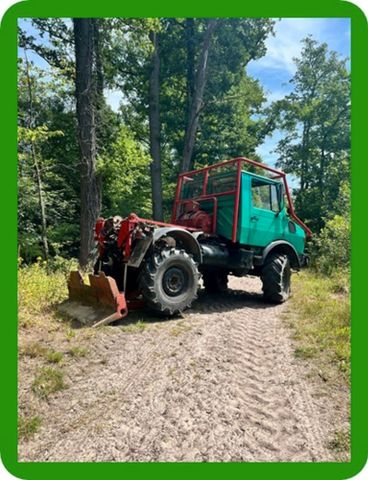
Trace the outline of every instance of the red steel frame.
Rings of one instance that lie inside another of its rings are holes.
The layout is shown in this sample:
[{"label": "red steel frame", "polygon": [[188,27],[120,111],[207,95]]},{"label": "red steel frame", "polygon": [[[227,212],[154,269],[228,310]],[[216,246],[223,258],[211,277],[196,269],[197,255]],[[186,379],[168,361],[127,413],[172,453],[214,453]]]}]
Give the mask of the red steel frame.
[{"label": "red steel frame", "polygon": [[[233,218],[232,237],[232,242],[236,243],[239,210],[241,187],[241,181],[242,165],[245,163],[258,167],[275,174],[271,179],[276,179],[281,178],[284,184],[288,205],[288,212],[291,218],[302,227],[308,237],[312,235],[311,231],[297,216],[295,212],[289,188],[286,179],[286,174],[281,171],[250,159],[243,157],[239,157],[196,170],[185,172],[179,175],[176,191],[171,220],[174,225],[177,218],[177,212],[178,206],[188,200],[181,200],[180,195],[184,178],[193,176],[199,173],[203,172],[204,176],[202,194],[193,200],[201,200],[216,199],[215,205],[217,208],[217,199],[216,197],[228,195],[235,195],[235,201]],[[207,188],[209,171],[224,166],[232,165],[236,164],[236,189],[224,192],[207,194]],[[217,209],[216,207],[214,214],[217,215]],[[214,221],[214,226],[216,225]]]}]

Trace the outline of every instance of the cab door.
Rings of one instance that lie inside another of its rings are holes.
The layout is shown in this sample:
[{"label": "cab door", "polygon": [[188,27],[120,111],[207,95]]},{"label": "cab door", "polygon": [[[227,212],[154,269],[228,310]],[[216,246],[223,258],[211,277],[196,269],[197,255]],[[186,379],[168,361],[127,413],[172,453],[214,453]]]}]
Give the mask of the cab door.
[{"label": "cab door", "polygon": [[270,180],[255,176],[252,176],[250,180],[250,198],[248,239],[247,243],[250,245],[264,247],[274,240],[279,239],[283,237],[283,220],[280,214],[283,207],[282,202],[282,195],[281,184]]}]

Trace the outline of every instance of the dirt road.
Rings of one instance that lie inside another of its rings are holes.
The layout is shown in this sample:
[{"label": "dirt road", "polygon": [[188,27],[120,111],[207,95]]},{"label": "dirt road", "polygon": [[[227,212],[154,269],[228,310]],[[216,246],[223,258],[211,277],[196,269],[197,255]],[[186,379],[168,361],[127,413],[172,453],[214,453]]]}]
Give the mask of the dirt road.
[{"label": "dirt road", "polygon": [[90,355],[65,366],[67,389],[53,394],[47,401],[34,398],[30,392],[29,363],[20,368],[20,403],[31,402],[44,419],[42,427],[32,440],[21,442],[19,449],[19,461],[308,461],[334,461],[327,447],[332,410],[325,399],[306,378],[306,373],[294,356],[288,333],[283,326],[279,315],[285,307],[263,304],[258,280],[232,278],[230,284],[233,290],[229,296],[200,296],[193,309],[180,320],[150,321],[144,329],[132,327],[109,327],[101,329],[90,341]]}]

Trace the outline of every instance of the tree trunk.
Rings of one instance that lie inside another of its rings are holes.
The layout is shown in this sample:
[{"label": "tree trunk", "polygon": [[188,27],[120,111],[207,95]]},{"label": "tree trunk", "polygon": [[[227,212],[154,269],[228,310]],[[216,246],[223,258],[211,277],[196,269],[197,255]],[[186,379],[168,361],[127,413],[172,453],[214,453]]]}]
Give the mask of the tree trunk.
[{"label": "tree trunk", "polygon": [[94,18],[92,19],[93,25],[93,45],[95,62],[96,84],[96,91],[99,101],[104,101],[103,90],[104,92],[104,78],[102,58],[101,54],[100,35],[100,29],[103,28],[103,23],[101,26],[101,19]]},{"label": "tree trunk", "polygon": [[73,18],[75,45],[76,69],[76,108],[77,112],[80,154],[80,212],[81,216],[80,223],[80,248],[79,263],[82,270],[87,267],[90,252],[94,244],[94,235],[93,228],[100,211],[101,204],[100,197],[100,190],[96,173],[96,153],[95,124],[93,102],[94,93],[93,82],[93,24],[92,19],[82,18]]},{"label": "tree trunk", "polygon": [[186,51],[186,64],[187,68],[186,83],[187,91],[186,114],[186,125],[188,124],[190,111],[193,97],[194,93],[195,81],[195,44],[194,35],[195,31],[194,26],[194,18],[187,18],[185,22]]},{"label": "tree trunk", "polygon": [[181,168],[182,172],[190,170],[192,161],[192,157],[196,134],[198,126],[199,116],[203,100],[203,96],[206,82],[207,72],[207,63],[211,39],[217,23],[217,19],[210,19],[206,30],[195,79],[194,91],[191,103],[188,122],[185,133],[183,153]]},{"label": "tree trunk", "polygon": [[162,194],[161,161],[160,134],[160,119],[159,104],[160,82],[159,76],[160,74],[160,61],[157,33],[150,31],[150,39],[154,48],[151,59],[151,72],[149,82],[149,118],[150,140],[150,152],[152,159],[150,167],[151,171],[152,203],[153,219],[163,221]]},{"label": "tree trunk", "polygon": [[31,146],[31,154],[36,175],[37,187],[41,219],[41,234],[44,256],[47,261],[49,255],[49,251],[47,235],[47,227],[46,210],[41,172],[36,153],[34,144],[32,141]]},{"label": "tree trunk", "polygon": [[[41,220],[41,235],[44,257],[47,261],[49,254],[49,250],[47,234],[46,203],[45,203],[41,171],[37,156],[35,145],[31,139],[30,144],[30,149],[33,167],[35,171],[40,212]],[[33,130],[34,126],[33,97],[32,86],[29,71],[29,65],[26,48],[24,50],[25,54],[27,85],[29,101],[28,112],[28,128]]]}]

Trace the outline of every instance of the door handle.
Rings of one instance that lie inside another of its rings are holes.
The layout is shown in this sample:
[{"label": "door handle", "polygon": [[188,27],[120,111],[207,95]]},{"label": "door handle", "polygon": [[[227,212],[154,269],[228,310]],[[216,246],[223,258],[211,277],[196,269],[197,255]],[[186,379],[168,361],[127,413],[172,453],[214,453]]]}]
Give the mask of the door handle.
[{"label": "door handle", "polygon": [[259,219],[259,217],[255,216],[253,216],[249,219],[252,221],[258,221]]}]

